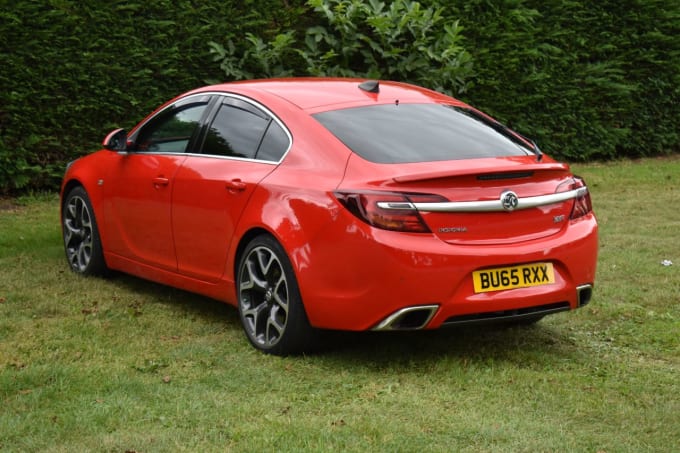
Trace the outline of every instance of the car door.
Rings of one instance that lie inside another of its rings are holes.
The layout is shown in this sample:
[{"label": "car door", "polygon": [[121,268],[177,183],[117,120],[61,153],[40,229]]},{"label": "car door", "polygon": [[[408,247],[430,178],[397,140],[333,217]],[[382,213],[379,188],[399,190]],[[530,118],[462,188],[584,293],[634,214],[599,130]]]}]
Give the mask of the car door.
[{"label": "car door", "polygon": [[149,120],[129,138],[131,144],[127,152],[119,153],[110,169],[110,176],[106,183],[106,202],[104,220],[111,235],[107,251],[128,259],[163,269],[176,271],[177,263],[172,234],[171,201],[175,175],[187,157],[186,151],[194,144],[199,134],[201,121],[207,110],[210,96],[194,96],[169,106]]},{"label": "car door", "polygon": [[291,145],[290,136],[282,123],[263,107],[245,99],[232,96],[222,96],[215,106],[200,149],[202,154],[188,156],[177,173],[174,186],[172,219],[179,272],[188,276],[211,282],[218,280],[224,273],[227,254],[238,221],[259,182],[273,170]]}]

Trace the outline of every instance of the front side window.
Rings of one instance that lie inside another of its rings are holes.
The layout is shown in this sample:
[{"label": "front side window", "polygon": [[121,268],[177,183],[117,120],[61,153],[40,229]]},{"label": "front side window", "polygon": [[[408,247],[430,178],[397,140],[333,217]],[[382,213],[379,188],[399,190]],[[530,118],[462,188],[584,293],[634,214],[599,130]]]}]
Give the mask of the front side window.
[{"label": "front side window", "polygon": [[477,158],[526,155],[532,152],[511,134],[500,131],[464,109],[452,106],[436,104],[395,104],[397,103],[322,112],[314,115],[317,120],[354,152],[369,161],[377,163],[404,163],[438,161]]},{"label": "front side window", "polygon": [[200,103],[170,110],[162,113],[143,128],[135,141],[134,151],[140,151],[166,153],[185,153],[191,139],[197,132],[200,121],[205,111],[207,103]]}]

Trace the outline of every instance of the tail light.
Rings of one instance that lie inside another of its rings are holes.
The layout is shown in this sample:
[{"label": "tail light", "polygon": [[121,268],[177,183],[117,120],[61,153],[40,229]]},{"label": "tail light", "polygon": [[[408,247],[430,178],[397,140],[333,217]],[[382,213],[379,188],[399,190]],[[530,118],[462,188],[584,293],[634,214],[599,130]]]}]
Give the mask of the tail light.
[{"label": "tail light", "polygon": [[336,192],[335,195],[342,205],[358,218],[371,226],[386,230],[419,233],[431,233],[430,229],[425,223],[413,203],[428,202],[437,202],[448,201],[444,198],[436,195],[409,194],[386,192]]},{"label": "tail light", "polygon": [[561,184],[558,188],[556,192],[563,192],[572,190],[585,189],[574,200],[574,204],[570,215],[570,219],[576,219],[586,215],[592,211],[592,204],[590,194],[584,180],[578,176],[574,176],[571,180]]}]

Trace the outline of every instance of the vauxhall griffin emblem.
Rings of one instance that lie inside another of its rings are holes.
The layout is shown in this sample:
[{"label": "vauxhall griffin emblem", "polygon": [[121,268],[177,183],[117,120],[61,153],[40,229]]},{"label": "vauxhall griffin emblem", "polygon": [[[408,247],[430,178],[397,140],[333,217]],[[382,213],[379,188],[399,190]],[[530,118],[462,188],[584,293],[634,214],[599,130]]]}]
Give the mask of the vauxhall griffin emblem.
[{"label": "vauxhall griffin emblem", "polygon": [[512,191],[506,191],[501,194],[500,199],[503,209],[509,212],[514,210],[517,208],[519,201],[517,195]]}]

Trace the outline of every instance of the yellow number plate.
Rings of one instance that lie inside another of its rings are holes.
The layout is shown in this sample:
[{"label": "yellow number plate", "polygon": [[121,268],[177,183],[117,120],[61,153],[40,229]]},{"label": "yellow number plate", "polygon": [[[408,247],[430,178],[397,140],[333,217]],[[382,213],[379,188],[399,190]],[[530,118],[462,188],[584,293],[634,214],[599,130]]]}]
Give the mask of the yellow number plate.
[{"label": "yellow number plate", "polygon": [[479,293],[545,285],[555,283],[554,269],[552,263],[533,263],[533,264],[482,270],[473,272],[473,281],[475,293]]}]

